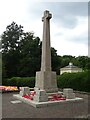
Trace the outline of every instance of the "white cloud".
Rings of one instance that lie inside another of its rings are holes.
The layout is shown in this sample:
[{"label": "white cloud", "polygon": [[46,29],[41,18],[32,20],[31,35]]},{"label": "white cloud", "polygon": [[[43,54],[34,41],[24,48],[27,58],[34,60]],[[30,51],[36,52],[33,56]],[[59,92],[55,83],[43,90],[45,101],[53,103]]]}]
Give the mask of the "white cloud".
[{"label": "white cloud", "polygon": [[88,45],[86,45],[78,43],[78,44],[74,42],[75,43],[68,41],[67,41],[63,39],[58,38],[60,37],[56,37],[57,40],[52,40],[52,47],[53,47],[57,50],[59,51],[57,51],[58,55],[62,55],[60,56],[65,55],[71,55],[75,56],[84,55],[88,55]]},{"label": "white cloud", "polygon": [[[55,24],[50,28],[52,28],[51,32],[51,36],[52,46],[55,47],[56,50],[59,50],[56,52],[60,55],[63,55],[68,54],[76,56],[83,55],[88,55],[88,18],[86,17],[77,17],[78,21],[78,23],[76,27],[72,29],[64,28],[61,27],[60,29],[57,25],[56,27]],[[85,39],[83,41],[83,37],[87,39]]]},{"label": "white cloud", "polygon": [[2,33],[5,29],[7,25],[11,24],[12,21],[18,22],[18,24],[21,24],[24,20],[24,18],[27,18],[27,2],[24,1],[26,0],[7,0],[9,1],[5,0],[1,0],[0,3],[0,33]]},{"label": "white cloud", "polygon": [[55,35],[56,34],[57,35],[58,33],[58,37],[60,33],[60,37],[63,37],[63,39],[68,40],[74,41],[73,40],[75,36],[76,38],[84,35],[87,37],[88,35],[88,17],[77,17],[78,22],[75,28],[71,29],[62,27],[62,24],[61,27],[60,27],[53,25],[55,26],[51,29],[55,29],[54,30],[53,34]]}]

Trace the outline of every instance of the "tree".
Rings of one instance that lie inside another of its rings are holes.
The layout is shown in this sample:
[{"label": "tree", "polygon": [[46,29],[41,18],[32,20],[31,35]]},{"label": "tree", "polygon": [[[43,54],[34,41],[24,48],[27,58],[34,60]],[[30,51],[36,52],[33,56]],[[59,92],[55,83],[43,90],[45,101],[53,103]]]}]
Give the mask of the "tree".
[{"label": "tree", "polygon": [[64,55],[63,57],[62,55],[60,59],[61,63],[61,67],[63,67],[67,66],[69,62],[72,62],[74,65],[79,67],[83,69],[84,70],[90,69],[90,58],[87,56],[79,56],[77,57],[69,55]]},{"label": "tree", "polygon": [[1,36],[2,46],[2,59],[4,67],[5,70],[2,72],[6,71],[7,72],[2,74],[4,75],[5,73],[6,77],[10,77],[15,75],[16,76],[18,75],[17,70],[18,66],[19,66],[20,50],[20,43],[23,36],[23,32],[22,28],[24,28],[20,25],[18,25],[14,22],[12,22],[10,26],[9,24],[6,28],[6,32],[5,30]]},{"label": "tree", "polygon": [[77,57],[78,65],[78,66],[84,69],[85,70],[86,69],[90,69],[90,58],[87,56],[79,56]]},{"label": "tree", "polygon": [[67,55],[65,55],[61,57],[61,67],[64,67],[68,65],[70,63],[68,62],[73,62],[73,61],[75,58],[75,56]]},{"label": "tree", "polygon": [[[42,46],[41,48],[42,43],[39,37],[35,37],[33,32],[23,32],[22,28],[24,28],[20,25],[18,25],[14,22],[12,22],[10,26],[9,24],[6,28],[6,31],[4,31],[1,37],[2,45],[2,50],[3,66],[3,77],[7,77],[20,76],[35,76],[36,71],[38,71],[40,70],[41,62],[41,52]],[[52,58],[52,70],[54,70],[58,72],[59,68],[59,59],[57,55],[56,50],[53,48],[51,48]]]},{"label": "tree", "polygon": [[36,71],[40,70],[40,66],[41,54],[41,44],[40,39],[39,37],[35,37],[34,34],[35,33],[32,33],[28,32],[24,34],[24,37],[21,43],[21,56],[22,54],[20,61],[19,69],[18,70],[20,74],[20,76],[35,76]]},{"label": "tree", "polygon": [[61,63],[60,56],[57,55],[57,50],[56,50],[53,48],[51,48],[51,56],[52,68],[53,71],[56,71],[57,74],[61,73],[60,72],[60,67]]},{"label": "tree", "polygon": [[[24,34],[24,37],[21,44],[22,44],[21,47],[22,59],[20,59],[20,67],[19,65],[20,76],[35,76],[37,70],[38,71],[39,71],[41,66],[41,56],[42,42],[41,42],[39,37],[35,37],[34,34],[35,33],[33,33],[28,32]],[[52,70],[57,71],[58,74],[59,68],[59,59],[56,52],[58,52],[53,48],[51,48],[51,52],[52,66]]]},{"label": "tree", "polygon": [[18,49],[19,47],[20,40],[22,39],[23,35],[23,29],[21,28],[23,28],[20,24],[19,26],[14,22],[12,22],[10,26],[9,24],[6,28],[6,31],[4,31],[1,37],[2,45],[2,53],[8,53],[9,51],[13,51]]}]

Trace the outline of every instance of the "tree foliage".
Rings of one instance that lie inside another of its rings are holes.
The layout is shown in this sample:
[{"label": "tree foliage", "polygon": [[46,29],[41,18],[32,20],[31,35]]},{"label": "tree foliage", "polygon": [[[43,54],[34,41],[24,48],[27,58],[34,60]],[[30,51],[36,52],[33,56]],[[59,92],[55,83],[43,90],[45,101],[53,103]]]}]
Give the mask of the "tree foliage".
[{"label": "tree foliage", "polygon": [[9,24],[6,28],[6,31],[4,31],[1,37],[2,45],[2,53],[9,53],[7,52],[18,50],[20,42],[20,39],[22,39],[23,31],[22,27],[23,28],[20,24],[19,26],[14,22],[12,22],[10,26]]},{"label": "tree foliage", "polygon": [[12,22],[10,26],[9,24],[6,28],[6,32],[5,30],[1,36],[2,46],[2,59],[4,67],[1,68],[3,68],[2,72],[3,70],[3,75],[5,75],[6,77],[15,76],[13,75],[17,76],[18,74],[18,73],[17,69],[19,65],[20,53],[20,43],[23,36],[23,29],[21,28],[23,28],[20,24],[19,26],[14,22]]},{"label": "tree foliage", "polygon": [[74,65],[79,67],[83,69],[83,70],[87,70],[90,69],[90,58],[87,56],[79,56],[77,57],[69,55],[65,55],[63,56],[59,56],[60,60],[61,60],[61,64],[60,68],[67,66],[69,63],[70,62],[72,62]]},{"label": "tree foliage", "polygon": [[[39,37],[35,37],[33,32],[25,32],[23,31],[23,27],[20,25],[18,25],[14,22],[12,22],[10,26],[9,24],[6,28],[6,31],[4,31],[1,37],[2,45],[2,52],[3,68],[3,77],[7,77],[8,78],[18,76],[24,77],[35,76],[36,71],[38,71],[40,70],[41,62],[41,52],[42,46],[41,48],[42,43]],[[53,48],[51,48],[52,56],[52,70],[54,70],[58,71],[60,69],[57,69],[59,65],[59,60],[55,49]]]},{"label": "tree foliage", "polygon": [[20,77],[21,76],[34,76],[36,71],[38,71],[40,69],[40,65],[41,51],[41,43],[39,37],[34,37],[34,34],[29,32],[27,33],[26,34],[25,32],[24,37],[21,44],[21,55],[20,64],[18,69]]}]

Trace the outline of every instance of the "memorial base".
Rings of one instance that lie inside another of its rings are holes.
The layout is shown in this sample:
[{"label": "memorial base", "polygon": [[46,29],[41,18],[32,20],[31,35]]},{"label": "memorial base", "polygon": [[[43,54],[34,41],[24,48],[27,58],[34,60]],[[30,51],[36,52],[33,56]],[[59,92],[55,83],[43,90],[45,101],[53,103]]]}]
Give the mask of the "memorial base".
[{"label": "memorial base", "polygon": [[58,92],[57,84],[56,79],[56,72],[50,71],[38,71],[40,72],[36,72],[36,79],[35,88],[33,89],[40,89],[44,90],[49,93],[56,92]]},{"label": "memorial base", "polygon": [[44,107],[54,106],[57,105],[58,106],[62,105],[66,106],[64,105],[69,105],[69,104],[73,106],[75,103],[75,105],[78,104],[78,105],[83,104],[83,98],[79,98],[77,97],[73,99],[69,99],[56,101],[51,101],[43,102],[39,102],[32,100],[30,100],[19,95],[20,94],[17,94],[13,95],[13,97],[22,101],[25,103],[26,103],[32,106],[37,108]]}]

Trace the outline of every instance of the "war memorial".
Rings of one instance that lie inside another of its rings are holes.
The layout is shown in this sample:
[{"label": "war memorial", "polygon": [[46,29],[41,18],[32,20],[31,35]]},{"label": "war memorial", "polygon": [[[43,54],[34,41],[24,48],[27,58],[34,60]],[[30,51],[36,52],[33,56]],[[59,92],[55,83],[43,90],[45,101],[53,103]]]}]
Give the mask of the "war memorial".
[{"label": "war memorial", "polygon": [[73,89],[69,88],[65,88],[64,87],[63,92],[59,91],[58,90],[56,78],[56,72],[52,71],[51,62],[51,53],[50,36],[50,19],[52,18],[52,14],[47,10],[43,12],[45,13],[44,14],[42,18],[43,26],[43,32],[42,49],[41,66],[41,67],[40,71],[37,71],[36,74],[36,81],[34,89],[34,91],[30,91],[28,87],[22,87],[19,94],[14,94],[13,97],[18,99],[32,106],[38,108],[43,107],[56,106],[57,104],[57,107],[61,105],[64,105],[64,107],[67,103],[69,106],[69,104],[73,106],[74,105],[79,104],[77,105],[83,104],[83,98],[76,97],[74,91],[73,93]]}]

